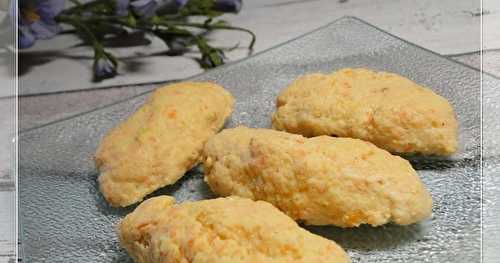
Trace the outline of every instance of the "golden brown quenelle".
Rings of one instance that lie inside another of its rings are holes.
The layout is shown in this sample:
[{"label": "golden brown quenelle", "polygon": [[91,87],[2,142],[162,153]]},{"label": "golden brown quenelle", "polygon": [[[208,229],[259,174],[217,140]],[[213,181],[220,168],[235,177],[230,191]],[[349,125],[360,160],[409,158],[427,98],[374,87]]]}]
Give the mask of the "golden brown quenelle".
[{"label": "golden brown quenelle", "polygon": [[309,232],[301,228],[291,219],[270,204],[262,201],[257,201],[235,197],[222,198],[177,204],[173,198],[166,196],[160,196],[146,200],[122,221],[119,227],[120,242],[136,263],[182,263],[186,262],[207,263],[282,263],[323,263],[345,263],[350,261],[346,253],[334,242]]},{"label": "golden brown quenelle", "polygon": [[457,151],[457,122],[453,108],[448,101],[431,90],[419,85],[408,79],[393,73],[377,72],[360,68],[352,69],[348,68],[329,74],[310,74],[302,76],[295,81],[280,94],[277,100],[277,110],[272,118],[273,128],[275,129],[303,135],[307,137],[323,135],[330,135],[357,138],[369,141],[381,148],[398,153],[414,153],[444,155],[449,155]]},{"label": "golden brown quenelle", "polygon": [[96,165],[100,171],[99,182],[100,189],[107,201],[114,206],[127,206],[140,201],[148,194],[161,187],[174,183],[199,162],[201,152],[206,141],[222,127],[232,111],[234,100],[230,93],[217,84],[206,82],[185,82],[167,86],[156,90],[150,97],[145,104],[126,120],[113,129],[104,137],[95,155]]},{"label": "golden brown quenelle", "polygon": [[402,225],[406,225],[418,222],[430,216],[432,211],[432,199],[429,193],[408,161],[379,148],[372,144],[358,139],[323,136],[308,138],[298,135],[267,129],[252,129],[244,127],[224,130],[209,140],[205,146],[204,157],[205,180],[213,191],[222,196],[234,195],[257,200],[263,200],[271,203],[294,219],[313,225],[326,225],[331,224],[342,227],[354,227],[364,223],[376,226],[392,222]]}]

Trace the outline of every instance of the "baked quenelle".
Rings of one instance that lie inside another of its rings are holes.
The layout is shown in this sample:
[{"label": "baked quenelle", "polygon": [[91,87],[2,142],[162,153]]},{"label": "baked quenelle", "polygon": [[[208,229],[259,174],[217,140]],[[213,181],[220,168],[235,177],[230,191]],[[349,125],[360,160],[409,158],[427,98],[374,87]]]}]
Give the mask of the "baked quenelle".
[{"label": "baked quenelle", "polygon": [[277,110],[273,116],[272,121],[274,129],[300,134],[309,137],[323,135],[358,138],[372,142],[379,147],[395,153],[414,153],[444,155],[450,155],[457,151],[457,122],[453,108],[448,101],[431,90],[397,74],[382,72],[377,72],[360,68],[354,69],[346,68],[330,74],[310,74],[300,77],[282,92],[277,99]]},{"label": "baked quenelle", "polygon": [[210,139],[205,146],[203,156],[205,180],[214,192],[222,196],[234,195],[257,200],[263,200],[271,203],[294,219],[312,225],[334,225],[342,227],[355,227],[365,223],[376,226],[391,222],[401,225],[406,225],[418,222],[430,216],[432,211],[432,198],[417,174],[408,161],[377,147],[371,143],[357,139],[325,136],[306,138],[302,136],[269,129],[254,129],[243,127],[224,130]]},{"label": "baked quenelle", "polygon": [[113,129],[105,136],[100,145],[95,156],[96,166],[101,171],[98,179],[100,189],[107,201],[114,206],[127,206],[142,200],[148,194],[161,187],[174,183],[199,162],[204,143],[221,128],[232,111],[234,100],[230,93],[217,84],[206,82],[185,82],[167,86],[156,90],[150,97],[147,102],[126,120]]},{"label": "baked quenelle", "polygon": [[146,200],[124,219],[119,226],[120,241],[136,263],[181,263],[185,262],[208,263],[251,263],[310,262],[339,263],[350,262],[349,258],[342,248],[332,241],[311,233],[299,227],[295,222],[269,203],[234,197],[222,198],[177,204],[172,197],[160,196]]}]

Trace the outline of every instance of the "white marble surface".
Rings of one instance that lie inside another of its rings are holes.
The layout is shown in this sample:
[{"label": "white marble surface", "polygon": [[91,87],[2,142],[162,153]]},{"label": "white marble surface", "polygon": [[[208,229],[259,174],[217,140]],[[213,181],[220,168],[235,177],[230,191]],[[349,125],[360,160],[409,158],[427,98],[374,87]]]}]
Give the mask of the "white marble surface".
[{"label": "white marble surface", "polygon": [[[226,17],[232,24],[252,29],[259,36],[255,51],[260,51],[298,36],[345,15],[354,15],[402,38],[477,68],[481,65],[479,53],[475,52],[480,49],[480,0],[350,0],[346,1],[322,0],[247,0],[240,15]],[[126,71],[122,64],[122,73],[119,77],[98,84],[90,82],[89,59],[74,59],[74,56],[89,56],[89,52],[82,48],[67,48],[73,43],[71,38],[60,38],[41,43],[29,56],[37,63],[21,70],[28,70],[21,78],[21,88],[30,93],[41,93],[59,91],[73,91],[20,98],[20,129],[30,128],[106,105],[146,91],[153,87],[146,85],[139,88],[122,87],[118,85],[185,78],[202,71],[190,58],[143,57],[144,53],[152,52],[162,49],[161,43],[154,43],[151,47],[135,50],[128,60],[132,71]],[[0,262],[13,262],[14,246],[14,200],[12,172],[0,174]],[[486,71],[500,76],[500,51],[494,51],[500,48],[500,0],[484,0],[484,10],[483,47],[492,50],[486,52],[483,63]],[[5,149],[11,148],[14,128],[11,117],[14,107],[14,99],[0,99],[0,110],[9,113],[2,116],[1,124],[8,128],[0,133],[0,145]],[[213,35],[218,44],[229,46],[246,38],[238,33],[221,32]],[[53,47],[62,51],[67,57],[55,59],[45,56]],[[12,163],[12,157],[7,150],[0,153],[0,164],[4,166]],[[231,59],[237,59],[245,56],[245,50],[239,49],[229,54]],[[0,81],[4,81],[10,73],[0,70]],[[130,56],[130,51],[114,50],[126,56]]]}]

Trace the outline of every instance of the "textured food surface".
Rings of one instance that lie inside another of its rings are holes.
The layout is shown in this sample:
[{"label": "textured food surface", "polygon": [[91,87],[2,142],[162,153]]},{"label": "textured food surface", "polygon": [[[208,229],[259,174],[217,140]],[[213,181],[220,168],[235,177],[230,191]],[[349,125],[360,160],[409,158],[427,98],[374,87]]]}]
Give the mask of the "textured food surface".
[{"label": "textured food surface", "polygon": [[314,225],[332,224],[342,227],[354,227],[361,224],[380,225],[391,222],[403,225],[412,224],[430,216],[432,208],[432,199],[409,162],[384,150],[378,148],[371,143],[356,139],[321,136],[307,139],[302,136],[268,129],[252,129],[244,127],[227,129],[210,139],[204,147],[205,180],[213,191],[222,196],[235,195],[270,202],[293,218]]},{"label": "textured food surface", "polygon": [[449,155],[457,151],[457,123],[453,109],[449,102],[429,89],[419,85],[408,79],[396,74],[383,72],[377,72],[361,68],[346,68],[330,74],[309,74],[301,76],[280,94],[277,101],[277,110],[272,119],[274,129],[282,130],[307,136],[330,135],[357,138],[369,141],[380,147],[392,152],[405,153],[417,153],[443,155]]},{"label": "textured food surface", "polygon": [[185,82],[164,87],[156,90],[142,107],[125,121],[112,130],[102,141],[95,156],[96,164],[101,173],[99,177],[100,189],[107,201],[114,206],[127,206],[142,200],[144,196],[163,186],[175,183],[188,170],[198,163],[205,142],[223,126],[225,121],[231,114],[233,105],[233,97],[220,86],[209,82]]},{"label": "textured food surface", "polygon": [[334,242],[309,232],[301,228],[291,219],[270,204],[262,201],[254,201],[237,197],[220,198],[195,202],[186,202],[175,206],[175,198],[167,196],[159,196],[148,200],[143,203],[123,220],[119,227],[121,243],[137,263],[158,263],[163,262],[167,263],[195,262],[193,263],[246,262],[252,263],[305,262],[345,263],[350,261],[347,254]]}]

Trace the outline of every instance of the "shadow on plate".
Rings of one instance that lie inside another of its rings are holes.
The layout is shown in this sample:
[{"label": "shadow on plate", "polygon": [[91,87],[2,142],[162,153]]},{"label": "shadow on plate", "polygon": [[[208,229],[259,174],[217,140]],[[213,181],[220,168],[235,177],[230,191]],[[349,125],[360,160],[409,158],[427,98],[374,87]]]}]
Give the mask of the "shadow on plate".
[{"label": "shadow on plate", "polygon": [[451,159],[444,157],[431,156],[411,155],[398,155],[403,158],[407,159],[411,164],[415,170],[444,170],[452,168],[467,167],[475,167],[479,165],[479,155],[472,158],[455,159]]},{"label": "shadow on plate", "polygon": [[111,261],[113,263],[134,263],[132,259],[127,253],[124,249],[120,248],[118,248],[119,250],[118,256]]},{"label": "shadow on plate", "polygon": [[[161,188],[146,196],[144,200],[157,196],[166,195],[174,196],[180,202],[190,200],[211,199],[217,197],[203,181],[203,173],[200,166],[198,166],[189,171],[180,179],[174,184]],[[121,208],[113,207],[105,200],[104,196],[100,193],[97,180],[98,173],[94,171],[91,175],[93,184],[91,185],[90,190],[94,195],[97,208],[103,215],[107,216],[111,215],[123,217],[133,211],[141,202],[127,207]]]},{"label": "shadow on plate", "polygon": [[331,226],[301,226],[314,233],[336,242],[346,250],[354,250],[367,251],[391,249],[410,243],[426,240],[425,239],[426,228],[424,223],[417,224],[406,226],[402,226],[391,224],[375,227],[364,225],[357,228],[342,228]]}]

